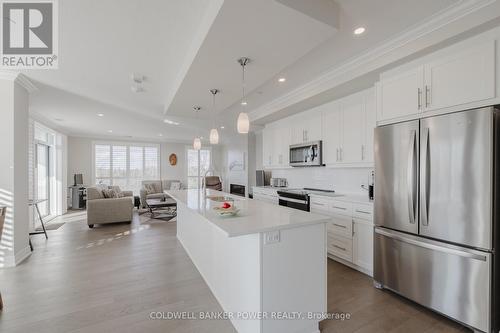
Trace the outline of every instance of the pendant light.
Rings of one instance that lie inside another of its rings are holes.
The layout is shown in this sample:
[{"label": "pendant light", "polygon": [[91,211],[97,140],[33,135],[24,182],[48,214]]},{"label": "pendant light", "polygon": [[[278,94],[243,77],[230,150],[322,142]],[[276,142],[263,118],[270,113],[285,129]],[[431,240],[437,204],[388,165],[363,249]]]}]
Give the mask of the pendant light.
[{"label": "pendant light", "polygon": [[219,143],[219,136],[218,131],[216,127],[216,107],[215,100],[216,94],[220,91],[217,89],[211,89],[210,92],[212,93],[213,97],[213,102],[214,122],[213,120],[214,125],[212,129],[211,128],[209,138],[210,140],[210,144],[215,145]]},{"label": "pendant light", "polygon": [[[245,112],[241,112],[238,117],[237,123],[237,127],[238,133],[245,134],[249,132],[249,128],[250,126],[248,114]],[[245,67],[250,61],[250,59],[246,57],[243,57],[237,60],[240,65],[241,65],[242,69],[242,96],[241,105],[246,107],[247,103],[245,93]]]},{"label": "pendant light", "polygon": [[[193,143],[193,148],[196,150],[200,150],[201,148],[201,140],[199,136],[195,136]],[[196,118],[198,118],[198,113],[201,109],[201,107],[197,106],[196,106],[193,108],[196,112]]]}]

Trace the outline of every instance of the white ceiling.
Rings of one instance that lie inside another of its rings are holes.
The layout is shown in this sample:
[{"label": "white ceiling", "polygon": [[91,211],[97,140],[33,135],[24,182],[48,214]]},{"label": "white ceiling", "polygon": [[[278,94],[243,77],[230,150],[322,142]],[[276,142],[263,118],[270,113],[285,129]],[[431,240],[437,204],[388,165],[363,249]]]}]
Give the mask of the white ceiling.
[{"label": "white ceiling", "polygon": [[246,67],[246,89],[250,92],[277,74],[282,69],[294,62],[333,35],[336,29],[275,1],[267,0],[231,0],[225,2],[218,14],[179,89],[168,109],[166,115],[194,117],[193,105],[198,105],[202,107],[201,117],[209,117],[213,115],[210,88],[217,88],[221,91],[217,96],[217,105],[219,110],[226,109],[242,96],[242,80],[241,67],[236,60],[244,55],[252,60]]},{"label": "white ceiling", "polygon": [[[243,109],[239,104],[241,96],[241,70],[235,59],[246,55],[253,60],[247,67],[247,89],[249,93],[247,110],[251,111],[282,96],[343,63],[382,44],[423,23],[442,11],[449,10],[467,0],[336,0],[338,12],[331,14],[334,24],[325,24],[329,15],[320,15],[310,8],[305,8],[303,13],[284,3],[297,0],[210,0],[151,0],[147,2],[136,0],[73,0],[60,2],[60,70],[32,71],[25,72],[41,89],[32,96],[31,107],[36,114],[55,123],[68,134],[119,137],[131,136],[135,139],[186,141],[191,139],[195,133],[204,134],[212,124],[210,88],[219,88],[222,92],[217,97],[219,113],[218,122],[227,126],[222,138],[234,132],[236,115]],[[144,93],[132,93],[130,75],[133,71],[147,76]],[[204,107],[198,119],[193,118],[192,108],[195,104]],[[355,37],[351,32],[358,26],[366,26],[366,33]],[[165,117],[180,122],[179,126],[166,125],[161,120]],[[359,85],[371,84],[376,77],[372,75]],[[283,74],[288,80],[280,85],[276,79]],[[316,0],[325,4],[334,0]],[[106,117],[96,117],[96,113],[104,113]]]},{"label": "white ceiling", "polygon": [[[59,2],[60,17],[59,42],[60,57],[58,70],[36,71],[25,71],[29,77],[45,84],[129,110],[157,115],[162,113],[166,92],[174,88],[175,78],[183,65],[193,41],[208,9],[209,2],[205,0],[150,0],[146,1],[134,0],[72,0]],[[136,72],[146,76],[143,93],[131,93],[132,82],[129,75]]]}]

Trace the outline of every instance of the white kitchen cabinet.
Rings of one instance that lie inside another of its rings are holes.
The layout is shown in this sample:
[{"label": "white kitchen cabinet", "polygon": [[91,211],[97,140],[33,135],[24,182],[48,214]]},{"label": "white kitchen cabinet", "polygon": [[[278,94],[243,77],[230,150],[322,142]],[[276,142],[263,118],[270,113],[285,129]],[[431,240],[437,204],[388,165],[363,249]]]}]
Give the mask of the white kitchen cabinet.
[{"label": "white kitchen cabinet", "polygon": [[368,272],[373,272],[373,225],[370,221],[357,218],[353,218],[353,262],[355,265],[360,267]]},{"label": "white kitchen cabinet", "polygon": [[364,91],[348,96],[333,103],[325,104],[323,108],[323,149],[324,163],[328,165],[339,166],[345,165],[354,166],[371,166],[373,163],[373,131],[376,125],[375,98],[374,89],[369,89]]},{"label": "white kitchen cabinet", "polygon": [[263,168],[271,168],[286,167],[289,165],[289,161],[290,129],[287,123],[282,123],[280,122],[264,128],[263,133],[263,146],[262,150],[263,154]]},{"label": "white kitchen cabinet", "polygon": [[364,94],[355,94],[341,100],[342,119],[342,142],[340,152],[340,161],[343,163],[357,163],[362,162],[363,153],[365,142],[364,143],[366,123],[365,118]]},{"label": "white kitchen cabinet", "polygon": [[311,198],[311,212],[330,216],[331,220],[327,225],[327,250],[331,258],[372,276],[373,268],[373,205],[368,203],[352,202],[314,194]]},{"label": "white kitchen cabinet", "polygon": [[262,153],[263,151],[263,167],[265,168],[269,168],[271,167],[273,163],[274,133],[274,128],[270,127],[265,127],[262,133],[263,141]]},{"label": "white kitchen cabinet", "polygon": [[451,46],[414,62],[381,74],[379,83],[377,85],[377,120],[386,124],[403,120],[425,116],[426,112],[443,113],[460,110],[456,108],[471,103],[490,100],[496,98],[495,83],[495,42],[493,38],[477,40],[473,39]]},{"label": "white kitchen cabinet", "polygon": [[378,120],[383,120],[394,119],[417,114],[422,111],[424,82],[424,66],[419,66],[402,72],[389,75],[382,74],[378,85],[379,109]]},{"label": "white kitchen cabinet", "polygon": [[309,142],[314,141],[322,140],[322,116],[321,112],[319,108],[316,108],[309,111],[305,112],[293,117],[291,123],[292,133],[291,138],[292,136],[291,144],[296,144]]},{"label": "white kitchen cabinet", "polygon": [[376,102],[375,93],[373,89],[366,92],[365,99],[365,125],[366,127],[364,133],[365,134],[362,161],[368,163],[374,163],[374,131],[376,127]]},{"label": "white kitchen cabinet", "polygon": [[425,111],[427,111],[493,98],[495,97],[495,42],[492,40],[474,47],[465,49],[461,52],[452,54],[435,60],[426,64],[424,77],[425,81],[424,91]]},{"label": "white kitchen cabinet", "polygon": [[342,113],[339,102],[335,102],[327,103],[323,109],[323,119],[322,123],[323,129],[322,131],[323,135],[323,163],[331,165],[339,162],[342,133]]},{"label": "white kitchen cabinet", "polygon": [[276,128],[275,131],[274,152],[275,158],[275,166],[280,167],[285,167],[289,165],[289,148],[290,142],[291,130],[287,124],[280,124],[281,126]]}]

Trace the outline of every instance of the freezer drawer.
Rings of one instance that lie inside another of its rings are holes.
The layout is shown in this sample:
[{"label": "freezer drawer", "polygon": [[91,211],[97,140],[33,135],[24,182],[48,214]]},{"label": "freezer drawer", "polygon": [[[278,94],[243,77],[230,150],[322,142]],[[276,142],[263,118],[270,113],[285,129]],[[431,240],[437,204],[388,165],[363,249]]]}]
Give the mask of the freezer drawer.
[{"label": "freezer drawer", "polygon": [[376,228],[374,243],[374,279],[385,287],[394,291],[416,302],[481,331],[490,332],[491,271],[492,261],[491,253],[467,249],[421,238],[382,228]]}]

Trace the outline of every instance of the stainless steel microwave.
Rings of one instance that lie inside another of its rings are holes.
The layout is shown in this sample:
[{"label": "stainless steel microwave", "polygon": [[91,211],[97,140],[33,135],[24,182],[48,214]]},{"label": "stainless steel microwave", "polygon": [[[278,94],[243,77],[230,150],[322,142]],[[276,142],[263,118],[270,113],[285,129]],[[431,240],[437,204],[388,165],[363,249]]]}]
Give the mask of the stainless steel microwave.
[{"label": "stainless steel microwave", "polygon": [[312,142],[297,144],[290,146],[289,155],[290,166],[295,167],[321,166],[322,166],[322,141],[315,141]]}]

